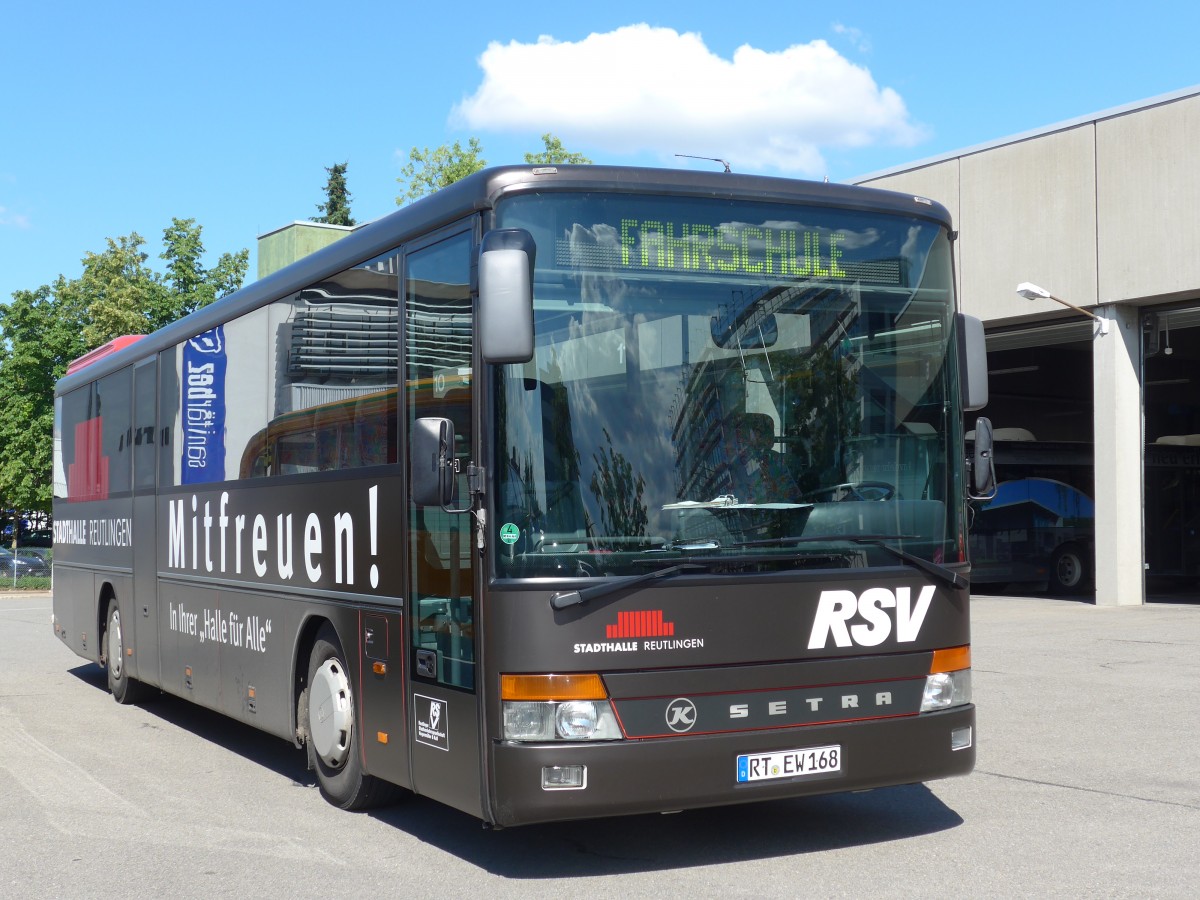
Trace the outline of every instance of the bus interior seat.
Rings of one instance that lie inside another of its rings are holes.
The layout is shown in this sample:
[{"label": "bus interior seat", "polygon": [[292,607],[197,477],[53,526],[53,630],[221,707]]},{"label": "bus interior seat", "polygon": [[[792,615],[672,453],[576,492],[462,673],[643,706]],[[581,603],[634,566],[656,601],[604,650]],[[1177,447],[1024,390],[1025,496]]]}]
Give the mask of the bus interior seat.
[{"label": "bus interior seat", "polygon": [[945,505],[941,500],[918,500],[854,501],[819,503],[813,507],[805,524],[804,536],[871,534],[890,535],[939,535],[945,532]]},{"label": "bus interior seat", "polygon": [[1200,446],[1200,434],[1187,434],[1183,435],[1166,435],[1158,437],[1154,443],[1162,445],[1185,446]]},{"label": "bus interior seat", "polygon": [[[993,429],[993,441],[1022,441],[1033,442],[1037,440],[1034,434],[1026,428],[1018,427],[1005,427]],[[965,439],[969,441],[974,440],[975,434],[974,430],[970,430],[965,434]]]}]

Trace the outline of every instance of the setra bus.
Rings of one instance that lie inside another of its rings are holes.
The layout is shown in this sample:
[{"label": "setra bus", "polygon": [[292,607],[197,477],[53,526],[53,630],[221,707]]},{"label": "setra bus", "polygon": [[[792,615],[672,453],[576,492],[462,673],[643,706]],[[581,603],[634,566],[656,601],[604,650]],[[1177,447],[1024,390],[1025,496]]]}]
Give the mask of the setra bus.
[{"label": "setra bus", "polygon": [[498,826],[700,807],[910,783],[970,772],[974,762],[965,495],[988,487],[987,441],[977,440],[975,465],[964,457],[962,413],[987,403],[982,325],[956,311],[949,213],[931,200],[855,187],[716,173],[581,166],[485,169],[151,335],[82,359],[56,387],[54,633],[78,655],[104,665],[113,697],[126,704],[161,690],[230,716],[303,747],[324,796],[340,808],[365,808],[411,790]]}]

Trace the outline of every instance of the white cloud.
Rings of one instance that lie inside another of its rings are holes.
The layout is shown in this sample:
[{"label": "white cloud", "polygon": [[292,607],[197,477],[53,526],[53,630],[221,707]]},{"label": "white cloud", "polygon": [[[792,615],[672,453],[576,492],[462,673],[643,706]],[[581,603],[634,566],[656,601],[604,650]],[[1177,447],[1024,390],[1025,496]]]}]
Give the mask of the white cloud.
[{"label": "white cloud", "polygon": [[14,212],[0,205],[0,227],[14,227],[22,230],[26,230],[30,228],[32,224],[30,218],[26,215]]},{"label": "white cloud", "polygon": [[923,137],[923,130],[911,121],[902,98],[892,89],[878,87],[868,70],[850,62],[820,39],[771,53],[744,44],[727,60],[709,50],[700,35],[640,24],[566,43],[545,35],[533,43],[491,43],[478,60],[485,77],[475,93],[456,106],[452,118],[463,127],[485,131],[554,132],[572,149],[598,149],[615,154],[654,152],[667,159],[677,152],[724,157],[739,171],[773,170],[816,177],[826,172],[821,148],[859,147],[879,143],[911,145]]},{"label": "white cloud", "polygon": [[849,41],[855,49],[862,53],[870,53],[872,49],[870,39],[858,28],[835,22],[831,27],[835,33]]}]

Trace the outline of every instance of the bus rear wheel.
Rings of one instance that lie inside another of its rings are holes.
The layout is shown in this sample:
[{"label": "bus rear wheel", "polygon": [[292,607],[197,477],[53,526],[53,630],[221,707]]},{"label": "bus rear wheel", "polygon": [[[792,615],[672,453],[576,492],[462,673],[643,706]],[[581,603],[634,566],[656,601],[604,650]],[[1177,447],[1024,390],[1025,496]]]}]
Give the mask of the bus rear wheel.
[{"label": "bus rear wheel", "polygon": [[333,626],[325,624],[318,633],[310,656],[306,686],[301,696],[297,719],[306,725],[307,737],[306,742],[310,768],[315,769],[321,794],[333,805],[346,810],[365,809],[389,801],[393,795],[393,786],[363,772],[360,731],[355,712],[356,706],[344,652]]},{"label": "bus rear wheel", "polygon": [[123,630],[119,604],[115,597],[109,601],[103,644],[108,687],[116,702],[123,704],[132,704],[145,699],[148,695],[147,688],[130,676],[127,668],[126,637]]}]

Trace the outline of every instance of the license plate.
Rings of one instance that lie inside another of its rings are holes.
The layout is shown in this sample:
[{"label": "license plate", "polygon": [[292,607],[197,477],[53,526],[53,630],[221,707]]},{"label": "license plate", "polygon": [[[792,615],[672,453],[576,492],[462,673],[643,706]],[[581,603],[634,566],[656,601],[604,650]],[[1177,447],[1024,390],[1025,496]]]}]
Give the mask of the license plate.
[{"label": "license plate", "polygon": [[787,779],[841,772],[842,756],[840,745],[822,746],[757,754],[746,754],[737,756],[737,783],[743,783],[779,779]]}]

